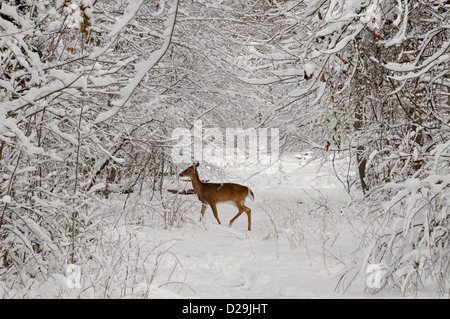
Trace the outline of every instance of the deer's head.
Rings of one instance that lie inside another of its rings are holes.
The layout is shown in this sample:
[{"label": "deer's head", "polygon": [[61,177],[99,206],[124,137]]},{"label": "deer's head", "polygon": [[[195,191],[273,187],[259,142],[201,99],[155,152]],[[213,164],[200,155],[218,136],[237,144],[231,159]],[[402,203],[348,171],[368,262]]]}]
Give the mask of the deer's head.
[{"label": "deer's head", "polygon": [[191,177],[197,174],[197,168],[199,165],[199,163],[195,163],[195,164],[189,167],[182,172],[181,172],[179,176],[184,177]]}]

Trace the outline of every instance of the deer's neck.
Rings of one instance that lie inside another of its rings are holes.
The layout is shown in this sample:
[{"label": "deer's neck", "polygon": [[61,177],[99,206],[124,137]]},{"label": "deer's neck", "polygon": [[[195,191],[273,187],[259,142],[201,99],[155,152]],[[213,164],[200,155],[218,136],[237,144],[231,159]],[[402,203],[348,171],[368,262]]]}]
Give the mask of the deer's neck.
[{"label": "deer's neck", "polygon": [[194,190],[197,193],[195,194],[199,194],[199,193],[203,185],[199,178],[198,173],[197,173],[193,175],[192,174],[191,179]]}]

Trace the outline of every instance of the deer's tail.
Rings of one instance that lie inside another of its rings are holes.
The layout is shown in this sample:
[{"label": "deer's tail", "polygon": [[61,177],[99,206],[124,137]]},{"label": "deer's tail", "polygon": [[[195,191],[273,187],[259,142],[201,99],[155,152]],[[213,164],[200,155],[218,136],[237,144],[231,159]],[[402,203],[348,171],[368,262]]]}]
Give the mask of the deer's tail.
[{"label": "deer's tail", "polygon": [[246,196],[250,196],[250,197],[254,202],[255,198],[255,197],[251,189],[249,187],[248,189],[248,195]]}]

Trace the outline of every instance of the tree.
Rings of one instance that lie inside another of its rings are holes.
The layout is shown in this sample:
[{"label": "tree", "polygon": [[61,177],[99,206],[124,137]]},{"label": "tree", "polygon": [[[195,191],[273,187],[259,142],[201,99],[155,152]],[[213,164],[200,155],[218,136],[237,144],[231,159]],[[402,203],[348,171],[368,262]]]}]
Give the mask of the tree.
[{"label": "tree", "polygon": [[[447,201],[449,186],[447,179],[449,162],[447,157],[449,133],[448,74],[449,59],[448,50],[448,9],[443,1],[387,1],[375,2],[345,1],[340,3],[323,1],[320,7],[307,7],[306,12],[309,23],[316,26],[306,56],[318,56],[314,59],[321,71],[313,76],[321,79],[329,89],[322,99],[335,110],[333,142],[339,149],[345,130],[350,148],[356,156],[361,185],[364,192],[371,190],[370,195],[378,206],[379,215],[367,217],[382,222],[379,232],[374,234],[374,245],[370,249],[368,263],[383,263],[389,267],[388,276],[405,291],[415,291],[430,275],[441,293],[445,292],[449,283],[448,273],[449,261],[446,253],[449,209]],[[379,201],[381,191],[388,200],[387,204]]]},{"label": "tree", "polygon": [[[0,263],[6,270],[1,276],[29,276],[39,279],[46,278],[55,264],[79,261],[87,253],[80,250],[82,243],[95,239],[95,232],[87,234],[93,218],[91,214],[94,192],[103,187],[105,177],[111,178],[113,170],[130,160],[135,159],[135,155],[123,156],[141,120],[130,123],[123,121],[107,122],[105,111],[109,101],[117,102],[112,108],[123,107],[151,67],[151,63],[146,64],[145,73],[139,67],[136,51],[147,50],[153,63],[167,51],[169,35],[165,31],[173,29],[178,1],[174,1],[168,10],[161,9],[149,26],[148,32],[155,39],[163,38],[163,47],[155,49],[160,42],[145,41],[143,48],[135,48],[131,51],[120,50],[119,36],[126,33],[124,29],[130,25],[138,11],[133,2],[124,9],[114,1],[92,1],[40,2],[11,0],[2,2],[0,6],[1,76],[0,143],[0,167],[3,180],[0,191],[1,208],[0,215]],[[101,13],[107,6],[110,10],[110,17]],[[117,23],[108,18],[115,15],[121,17]]]},{"label": "tree", "polygon": [[[450,118],[448,92],[449,47],[448,36],[449,9],[445,1],[398,0],[368,1],[351,0],[337,1],[319,0],[311,1],[274,2],[273,15],[286,23],[268,35],[264,48],[271,53],[252,52],[255,69],[265,64],[264,70],[245,80],[250,83],[270,85],[279,90],[274,105],[261,121],[283,123],[285,135],[302,142],[319,153],[347,153],[356,167],[360,188],[373,212],[367,216],[369,224],[383,225],[373,234],[375,243],[366,262],[388,264],[391,278],[396,271],[401,272],[395,281],[405,290],[415,290],[426,276],[432,276],[441,293],[448,288],[448,222],[449,211],[447,199],[449,190],[447,178],[449,160],[447,156]],[[353,270],[365,268],[355,262]],[[347,177],[349,191],[354,182]],[[394,219],[396,227],[390,226]]]}]

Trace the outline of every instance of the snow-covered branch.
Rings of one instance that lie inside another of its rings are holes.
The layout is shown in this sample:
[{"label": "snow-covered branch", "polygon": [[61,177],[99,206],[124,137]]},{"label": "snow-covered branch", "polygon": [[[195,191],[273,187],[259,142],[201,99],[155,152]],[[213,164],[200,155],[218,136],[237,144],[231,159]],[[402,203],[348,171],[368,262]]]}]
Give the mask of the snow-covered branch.
[{"label": "snow-covered branch", "polygon": [[[112,102],[112,106],[110,110],[99,114],[95,120],[95,124],[98,124],[107,120],[117,114],[120,110],[129,100],[136,89],[147,74],[160,61],[167,51],[171,43],[176,22],[178,7],[178,0],[174,0],[169,10],[167,19],[164,24],[165,28],[164,35],[164,41],[161,48],[151,53],[148,60],[137,63],[134,66],[137,72],[133,79],[123,88],[120,90],[119,94],[121,98]],[[116,25],[110,33],[115,37],[121,29],[129,22],[136,13],[140,6],[135,5],[133,10],[128,10],[124,19],[120,22],[119,26]]]}]

